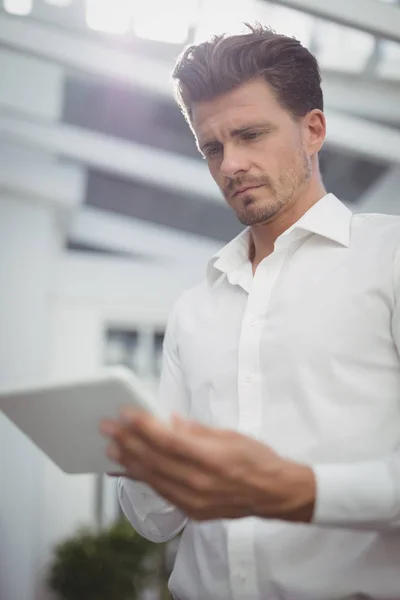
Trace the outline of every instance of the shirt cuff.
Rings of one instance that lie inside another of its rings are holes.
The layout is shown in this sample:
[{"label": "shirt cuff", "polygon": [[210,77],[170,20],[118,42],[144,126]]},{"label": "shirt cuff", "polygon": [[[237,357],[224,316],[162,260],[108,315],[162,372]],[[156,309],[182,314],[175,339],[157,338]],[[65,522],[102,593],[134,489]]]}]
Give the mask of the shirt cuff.
[{"label": "shirt cuff", "polygon": [[147,484],[127,478],[121,477],[118,481],[118,494],[121,501],[124,493],[124,492],[128,495],[138,514],[141,518],[145,519],[150,512],[157,511],[170,506],[168,502],[158,494]]},{"label": "shirt cuff", "polygon": [[313,467],[316,480],[316,501],[313,519],[314,524],[324,526],[375,530],[386,529],[399,521],[400,511],[398,488],[398,473],[391,466],[390,461],[381,461],[347,464],[329,464],[317,465]]}]

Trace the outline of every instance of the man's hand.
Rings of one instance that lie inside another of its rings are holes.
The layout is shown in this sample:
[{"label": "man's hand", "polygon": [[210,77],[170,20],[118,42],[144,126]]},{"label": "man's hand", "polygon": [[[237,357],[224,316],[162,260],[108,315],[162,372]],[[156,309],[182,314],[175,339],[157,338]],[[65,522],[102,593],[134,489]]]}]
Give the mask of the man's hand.
[{"label": "man's hand", "polygon": [[315,484],[313,472],[309,467],[286,460],[279,456],[266,445],[234,431],[215,429],[175,417],[168,426],[153,417],[128,408],[121,412],[121,420],[108,420],[101,422],[100,431],[111,440],[107,454],[124,469],[122,473],[115,473],[146,483],[172,504],[180,508],[191,518],[197,520],[206,520],[252,516],[303,522],[311,522],[315,500]]}]

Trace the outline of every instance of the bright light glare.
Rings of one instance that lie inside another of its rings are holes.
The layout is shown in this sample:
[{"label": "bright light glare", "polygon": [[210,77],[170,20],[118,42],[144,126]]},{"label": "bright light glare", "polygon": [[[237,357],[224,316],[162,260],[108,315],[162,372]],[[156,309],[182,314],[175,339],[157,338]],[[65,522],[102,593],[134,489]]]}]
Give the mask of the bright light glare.
[{"label": "bright light glare", "polygon": [[53,5],[59,7],[65,7],[70,5],[71,3],[72,5],[73,0],[45,0],[46,3],[50,5]]},{"label": "bright light glare", "polygon": [[263,1],[260,3],[258,19],[261,23],[270,27],[279,34],[285,35],[289,37],[293,37],[300,41],[307,48],[310,44],[316,19],[312,16],[302,12]]},{"label": "bright light glare", "polygon": [[203,0],[195,33],[195,44],[210,38],[213,34],[228,33],[232,34],[245,32],[247,30],[244,24],[246,22],[252,23],[256,20],[260,2],[257,0],[243,0],[239,1],[229,0]]},{"label": "bright light glare", "polygon": [[356,73],[363,71],[374,49],[375,41],[372,35],[368,33],[323,20],[319,20],[317,25],[315,37],[317,50],[317,58],[321,67],[323,68]]},{"label": "bright light glare", "polygon": [[132,12],[134,33],[139,37],[157,41],[161,41],[178,44],[184,44],[188,37],[189,27],[193,25],[198,15],[198,0],[134,0]]},{"label": "bright light glare", "polygon": [[128,32],[130,28],[131,12],[132,14],[131,0],[86,0],[86,18],[88,26],[92,29],[98,31],[115,34],[123,34]]},{"label": "bright light glare", "polygon": [[4,7],[5,11],[11,14],[23,16],[30,14],[32,10],[33,6],[33,0],[4,0]]}]

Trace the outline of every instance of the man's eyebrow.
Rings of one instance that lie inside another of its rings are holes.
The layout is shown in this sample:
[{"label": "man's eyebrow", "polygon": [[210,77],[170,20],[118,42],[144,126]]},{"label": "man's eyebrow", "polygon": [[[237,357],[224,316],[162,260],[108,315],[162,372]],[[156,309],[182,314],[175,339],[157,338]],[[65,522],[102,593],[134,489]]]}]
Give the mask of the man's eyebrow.
[{"label": "man's eyebrow", "polygon": [[237,137],[246,133],[249,131],[260,129],[272,129],[275,127],[272,122],[266,121],[261,121],[263,122],[254,123],[235,129],[230,132],[231,137]]},{"label": "man's eyebrow", "polygon": [[[267,129],[271,130],[275,128],[274,124],[268,121],[264,121],[260,122],[254,123],[238,128],[234,129],[230,131],[230,137],[239,137],[247,132],[259,129]],[[210,140],[199,146],[200,150],[204,153],[205,150],[220,143],[217,139],[213,140]]]}]

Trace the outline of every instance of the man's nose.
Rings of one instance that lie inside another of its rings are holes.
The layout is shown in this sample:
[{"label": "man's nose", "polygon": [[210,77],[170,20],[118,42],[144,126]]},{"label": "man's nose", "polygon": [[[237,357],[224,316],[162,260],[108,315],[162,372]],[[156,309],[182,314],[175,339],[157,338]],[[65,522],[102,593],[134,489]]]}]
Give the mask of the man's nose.
[{"label": "man's nose", "polygon": [[227,177],[232,178],[237,176],[238,174],[247,172],[249,169],[249,161],[244,151],[237,148],[225,147],[224,150],[223,159],[221,165],[221,174]]}]

